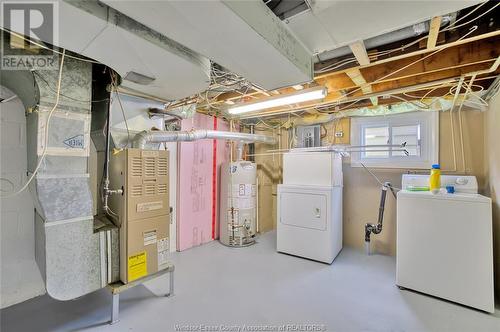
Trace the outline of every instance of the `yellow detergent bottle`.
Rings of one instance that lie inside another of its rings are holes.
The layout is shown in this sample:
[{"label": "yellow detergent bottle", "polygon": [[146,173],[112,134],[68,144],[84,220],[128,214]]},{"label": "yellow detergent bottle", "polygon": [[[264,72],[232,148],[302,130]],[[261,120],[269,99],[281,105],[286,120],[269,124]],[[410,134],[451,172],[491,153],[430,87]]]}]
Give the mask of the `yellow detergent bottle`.
[{"label": "yellow detergent bottle", "polygon": [[432,167],[429,182],[430,191],[434,194],[436,194],[440,192],[441,184],[440,178],[441,174],[440,165],[438,164],[433,164]]}]

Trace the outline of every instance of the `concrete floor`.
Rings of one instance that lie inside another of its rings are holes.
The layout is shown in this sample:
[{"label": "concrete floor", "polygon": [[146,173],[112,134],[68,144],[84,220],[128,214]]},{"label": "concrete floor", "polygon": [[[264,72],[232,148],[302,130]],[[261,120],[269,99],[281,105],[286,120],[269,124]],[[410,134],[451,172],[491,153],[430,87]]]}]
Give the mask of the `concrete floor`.
[{"label": "concrete floor", "polygon": [[116,325],[108,326],[111,298],[105,289],[72,301],[59,303],[46,295],[8,308],[1,311],[1,331],[74,331],[78,330],[107,331],[174,331],[189,327],[193,332],[198,327],[218,327],[213,332],[245,326],[259,327],[261,331],[277,330],[284,324],[316,324],[315,327],[328,331],[500,331],[500,310],[492,315],[410,291],[400,291],[395,285],[395,258],[376,255],[370,256],[346,247],[331,266],[275,252],[275,233],[267,233],[260,238],[258,244],[249,248],[235,249],[227,248],[215,242],[180,253],[173,254],[172,258],[176,265],[175,296],[171,298],[153,296],[166,292],[168,288],[168,275],[149,282],[147,287],[139,286],[121,295],[120,321]]}]

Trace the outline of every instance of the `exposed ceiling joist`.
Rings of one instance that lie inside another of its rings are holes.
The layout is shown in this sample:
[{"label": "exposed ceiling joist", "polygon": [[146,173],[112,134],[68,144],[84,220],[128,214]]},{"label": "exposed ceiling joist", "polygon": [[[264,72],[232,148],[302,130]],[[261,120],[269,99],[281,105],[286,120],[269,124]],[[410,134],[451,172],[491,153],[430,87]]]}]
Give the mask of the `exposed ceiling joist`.
[{"label": "exposed ceiling joist", "polygon": [[[484,40],[474,40],[468,43],[455,45],[430,54],[422,53],[409,57],[370,66],[354,68],[337,72],[337,74],[315,79],[316,83],[328,87],[328,96],[322,102],[306,103],[286,109],[273,109],[258,114],[262,115],[277,114],[320,107],[331,106],[333,112],[335,105],[344,105],[357,101],[355,107],[366,104],[366,100],[373,101],[372,97],[385,96],[398,91],[411,91],[416,88],[427,86],[429,90],[437,87],[436,92],[441,93],[447,89],[436,85],[446,80],[448,89],[455,83],[460,76],[478,72],[491,72],[487,76],[495,75],[499,72],[498,68],[492,73],[491,69],[499,62],[500,50],[498,46],[500,42],[500,36],[495,36]],[[386,98],[378,100],[378,104],[384,104],[401,101]],[[482,84],[486,88],[490,81],[484,80]]]},{"label": "exposed ceiling joist", "polygon": [[[371,85],[367,83],[365,79],[362,74],[358,68],[354,68],[347,71],[346,72],[346,73],[351,79],[356,86],[361,87],[363,94],[371,94],[373,91]],[[374,106],[378,105],[378,98],[376,97],[370,97],[371,101]]]},{"label": "exposed ceiling joist", "polygon": [[435,47],[437,42],[441,23],[442,19],[442,16],[436,16],[431,19],[429,31],[427,41],[427,49],[431,49]]},{"label": "exposed ceiling joist", "polygon": [[361,40],[355,42],[351,44],[349,44],[349,46],[351,50],[359,64],[360,65],[368,65],[370,62],[369,56],[368,56],[366,48],[363,41]]},{"label": "exposed ceiling joist", "polygon": [[[421,84],[415,86],[405,87],[379,92],[375,92],[369,95],[364,95],[358,96],[356,95],[350,96],[338,101],[331,109],[332,113],[346,109],[350,109],[362,107],[370,107],[371,103],[368,99],[375,96],[379,97],[379,105],[386,105],[408,101],[421,100],[422,96],[409,97],[404,93],[413,93],[416,91],[423,95],[433,89],[438,85],[443,85],[443,87],[434,90],[427,94],[428,98],[441,97],[453,86],[458,82],[458,78],[451,78],[444,80]],[[263,117],[280,116],[292,112],[296,112],[313,110],[331,103],[325,100],[323,103],[312,103],[298,107],[294,107],[289,109],[273,109],[257,114],[247,114],[239,119],[248,119],[258,117]],[[475,79],[475,83],[487,88],[490,84],[500,73],[498,70],[490,75],[484,74]]]},{"label": "exposed ceiling joist", "polygon": [[[438,45],[433,48],[429,49],[425,48],[417,51],[400,55],[378,60],[365,65],[359,67],[362,69],[379,65],[392,62],[403,59],[415,56],[434,52],[441,49],[453,47],[471,43],[471,42],[478,41],[491,38],[500,35],[500,30],[491,32],[468,38],[460,39],[454,42]],[[322,78],[337,74],[341,72],[344,72],[348,69],[344,69],[340,70],[333,70],[329,72],[323,73],[319,75],[316,75],[315,79]]]}]

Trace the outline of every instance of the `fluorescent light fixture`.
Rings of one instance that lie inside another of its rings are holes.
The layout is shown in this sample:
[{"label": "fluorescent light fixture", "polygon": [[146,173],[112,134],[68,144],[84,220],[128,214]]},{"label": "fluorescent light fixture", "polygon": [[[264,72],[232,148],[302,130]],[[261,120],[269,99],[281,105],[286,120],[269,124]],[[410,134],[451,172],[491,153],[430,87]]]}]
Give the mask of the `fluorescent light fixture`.
[{"label": "fluorescent light fixture", "polygon": [[228,109],[228,113],[233,114],[239,114],[244,113],[277,107],[286,105],[299,103],[314,100],[321,99],[325,98],[327,94],[327,88],[320,86],[312,88],[301,90],[291,94],[281,95],[271,97],[262,99],[249,103],[236,104],[236,105]]}]

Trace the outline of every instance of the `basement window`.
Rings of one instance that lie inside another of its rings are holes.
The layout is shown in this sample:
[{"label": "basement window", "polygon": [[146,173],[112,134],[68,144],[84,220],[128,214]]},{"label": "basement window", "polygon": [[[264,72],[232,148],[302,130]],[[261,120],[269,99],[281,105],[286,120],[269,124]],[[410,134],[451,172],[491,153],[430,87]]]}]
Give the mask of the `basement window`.
[{"label": "basement window", "polygon": [[380,117],[367,117],[353,118],[351,125],[351,144],[357,152],[351,152],[351,165],[358,168],[362,163],[367,166],[379,168],[404,168],[427,169],[434,163],[438,162],[438,144],[439,116],[438,112],[414,112],[410,113]]}]

